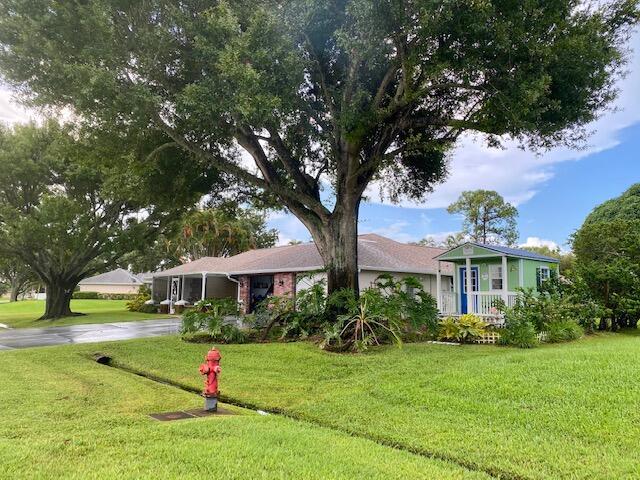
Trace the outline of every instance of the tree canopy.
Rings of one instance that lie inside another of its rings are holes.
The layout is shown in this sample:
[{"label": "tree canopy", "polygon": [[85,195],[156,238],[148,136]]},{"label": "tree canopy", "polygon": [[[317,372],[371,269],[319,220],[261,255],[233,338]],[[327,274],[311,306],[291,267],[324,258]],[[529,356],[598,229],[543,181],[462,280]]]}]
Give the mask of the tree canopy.
[{"label": "tree canopy", "polygon": [[620,196],[606,201],[595,208],[585,219],[585,224],[590,224],[611,221],[616,219],[627,220],[640,220],[640,183],[635,183]]},{"label": "tree canopy", "polygon": [[93,124],[159,130],[198,160],[258,189],[292,212],[308,228],[327,266],[329,291],[345,286],[357,290],[357,217],[362,194],[372,181],[380,181],[391,200],[406,196],[423,199],[446,174],[448,154],[464,131],[481,132],[492,146],[508,136],[534,148],[581,141],[586,127],[615,97],[615,81],[624,68],[626,38],[638,18],[637,0],[621,0],[585,5],[577,0],[471,2],[463,0],[427,1],[383,0],[295,1],[252,0],[205,2],[200,0],[127,2],[108,0],[73,2],[53,0],[5,0],[0,6],[0,68],[5,78],[32,103],[67,108]]},{"label": "tree canopy", "polygon": [[[161,178],[169,173],[162,170],[162,164],[167,161],[166,151],[143,163],[146,174],[142,174],[139,156],[121,139],[95,137],[94,132],[84,132],[50,121],[40,127],[32,124],[0,130],[0,251],[19,259],[33,271],[47,287],[46,319],[70,314],[69,299],[78,282],[84,278],[114,266],[120,257],[152,240],[180,211],[196,201],[199,179],[182,181],[179,175],[171,177],[174,183],[164,182],[166,196],[156,197],[155,189]],[[174,168],[184,162],[183,172],[188,171],[191,164],[184,156],[173,153],[171,161]],[[204,190],[209,190],[211,185],[207,184]],[[143,151],[152,148],[147,144]],[[187,193],[181,190],[184,185]]]},{"label": "tree canopy", "polygon": [[447,207],[449,213],[461,214],[464,218],[462,228],[462,236],[473,241],[486,244],[501,244],[512,245],[516,243],[518,238],[516,219],[518,212],[514,206],[504,201],[503,197],[494,191],[483,190],[463,191],[458,200]]},{"label": "tree canopy", "polygon": [[589,289],[592,296],[613,312],[613,329],[626,326],[636,326],[640,315],[640,220],[615,219],[608,221],[591,223],[585,222],[573,237],[573,247],[576,257],[575,266],[576,272]]}]

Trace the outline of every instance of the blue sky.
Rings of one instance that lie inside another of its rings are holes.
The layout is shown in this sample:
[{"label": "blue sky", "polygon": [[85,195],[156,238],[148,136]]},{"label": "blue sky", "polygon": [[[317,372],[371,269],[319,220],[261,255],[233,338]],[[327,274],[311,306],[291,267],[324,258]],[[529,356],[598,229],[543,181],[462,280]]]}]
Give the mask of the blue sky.
[{"label": "blue sky", "polygon": [[[630,41],[631,52],[627,75],[619,84],[620,94],[612,111],[604,114],[589,127],[592,133],[586,146],[579,150],[560,148],[538,154],[520,149],[515,143],[506,142],[506,149],[489,149],[480,137],[469,135],[461,139],[450,159],[449,178],[420,204],[404,201],[398,206],[380,203],[375,184],[367,193],[369,200],[361,207],[360,233],[375,232],[400,241],[416,241],[428,235],[440,239],[460,230],[461,219],[446,213],[446,206],[451,203],[465,190],[484,189],[495,190],[519,208],[519,220],[520,244],[559,246],[565,250],[568,236],[579,227],[592,208],[605,200],[618,195],[634,183],[640,181],[640,36],[637,32]],[[273,213],[268,223],[280,231],[279,243],[283,244],[293,240],[310,240],[309,234],[301,223],[293,216],[282,213]],[[12,123],[25,121],[38,115],[20,107],[12,100],[10,92],[0,88],[0,121]]]}]

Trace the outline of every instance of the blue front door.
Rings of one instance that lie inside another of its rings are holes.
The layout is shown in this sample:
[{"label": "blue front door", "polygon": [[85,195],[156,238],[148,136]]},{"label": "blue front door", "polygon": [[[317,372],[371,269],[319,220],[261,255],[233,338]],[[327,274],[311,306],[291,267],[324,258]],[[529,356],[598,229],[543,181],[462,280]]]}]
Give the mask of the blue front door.
[{"label": "blue front door", "polygon": [[[461,267],[459,273],[460,288],[459,290],[461,293],[460,297],[461,301],[460,308],[461,306],[461,313],[464,314],[468,313],[467,287],[466,278],[466,267]],[[472,283],[472,291],[478,291],[478,267],[471,267]]]}]

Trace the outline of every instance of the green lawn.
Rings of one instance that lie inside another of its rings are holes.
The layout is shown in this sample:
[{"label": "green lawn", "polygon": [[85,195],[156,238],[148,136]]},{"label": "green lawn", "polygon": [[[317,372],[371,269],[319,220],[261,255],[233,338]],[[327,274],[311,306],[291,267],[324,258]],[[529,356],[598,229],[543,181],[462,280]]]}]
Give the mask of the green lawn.
[{"label": "green lawn", "polygon": [[[160,422],[147,417],[151,413],[201,407],[202,399],[196,395],[93,362],[82,352],[91,352],[96,346],[83,345],[0,352],[0,478],[19,479],[97,478],[102,479],[174,478],[262,479],[489,479],[488,475],[466,470],[454,464],[419,456],[315,425],[278,416],[261,416],[252,412],[232,407],[240,415]],[[195,349],[193,358],[185,357],[183,369],[196,368],[200,355]],[[139,344],[157,353],[161,344]],[[229,360],[229,384],[235,374]],[[136,345],[129,343],[126,350],[132,351]],[[292,345],[294,357],[299,348]]]},{"label": "green lawn", "polygon": [[[364,355],[341,355],[325,353],[312,344],[270,344],[222,346],[222,393],[227,400],[277,411],[324,426],[438,458],[442,458],[508,478],[547,479],[565,478],[598,479],[640,478],[640,336],[628,334],[604,334],[568,344],[544,346],[530,351],[488,346],[448,346],[410,343],[401,349],[381,348]],[[185,344],[173,336],[100,345],[119,363],[194,387],[202,385],[197,366],[208,346]]]},{"label": "green lawn", "polygon": [[116,300],[71,300],[71,311],[86,314],[81,316],[73,316],[54,320],[40,321],[36,320],[44,313],[45,305],[44,300],[26,300],[10,303],[0,303],[0,322],[14,328],[63,326],[68,325],[95,323],[104,323],[133,321],[154,318],[166,318],[166,315],[150,314],[127,311],[125,307],[126,301]]}]

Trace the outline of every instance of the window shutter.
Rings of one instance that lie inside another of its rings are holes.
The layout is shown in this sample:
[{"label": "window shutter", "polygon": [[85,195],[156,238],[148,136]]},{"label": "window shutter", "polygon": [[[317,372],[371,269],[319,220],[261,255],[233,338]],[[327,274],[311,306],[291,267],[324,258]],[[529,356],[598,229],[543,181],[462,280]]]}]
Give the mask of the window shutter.
[{"label": "window shutter", "polygon": [[536,283],[537,289],[540,289],[542,281],[541,280],[541,269],[542,268],[538,267],[536,269]]}]

